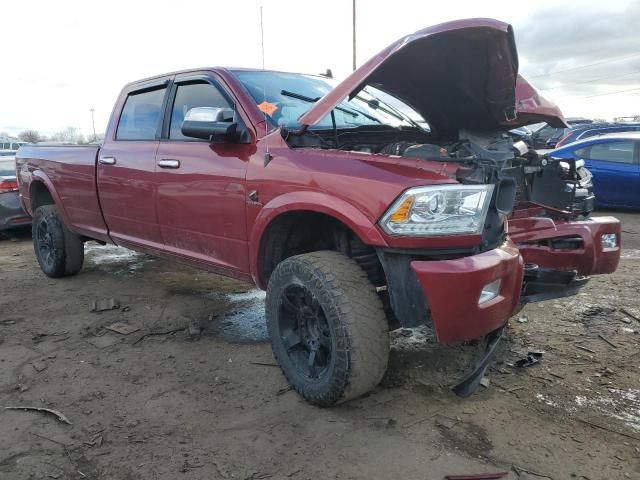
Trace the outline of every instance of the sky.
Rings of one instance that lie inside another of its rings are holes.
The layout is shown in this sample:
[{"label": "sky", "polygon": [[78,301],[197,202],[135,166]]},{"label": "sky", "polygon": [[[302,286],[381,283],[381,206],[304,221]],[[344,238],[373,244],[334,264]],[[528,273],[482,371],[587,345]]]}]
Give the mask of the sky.
[{"label": "sky", "polygon": [[[113,104],[125,82],[184,68],[214,66],[261,67],[260,5],[263,9],[265,68],[317,74],[331,68],[336,78],[341,79],[351,72],[352,0],[241,0],[229,1],[202,0],[162,1],[134,0],[110,2],[7,0],[2,5],[2,60],[0,71],[0,131],[14,135],[28,128],[50,135],[71,125],[88,135],[92,133],[91,108],[95,111],[95,131],[104,132]],[[564,115],[611,119],[615,116],[640,115],[640,0],[538,0],[534,2],[455,0],[440,2],[417,0],[357,0],[357,60],[358,66],[398,38],[430,25],[461,18],[492,17],[513,24],[520,58],[520,72],[562,108]]]}]

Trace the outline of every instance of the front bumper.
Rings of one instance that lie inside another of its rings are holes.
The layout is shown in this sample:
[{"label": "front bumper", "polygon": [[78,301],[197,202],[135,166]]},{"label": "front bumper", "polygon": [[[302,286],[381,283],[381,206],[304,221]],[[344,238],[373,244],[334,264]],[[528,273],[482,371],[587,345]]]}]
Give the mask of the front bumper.
[{"label": "front bumper", "polygon": [[31,218],[24,210],[20,201],[18,192],[0,193],[0,231],[27,225],[31,224]]},{"label": "front bumper", "polygon": [[[504,326],[519,304],[523,278],[523,261],[518,249],[510,240],[497,248],[480,254],[452,260],[424,261],[411,261],[411,266],[427,300],[435,333],[440,343],[455,343],[480,338]],[[481,292],[485,286],[498,279],[502,280],[496,297],[483,303],[479,303]]]},{"label": "front bumper", "polygon": [[[564,221],[543,217],[531,217],[518,219],[509,219],[508,224],[509,237],[516,243],[525,262],[529,264],[534,264],[542,268],[564,271],[574,271],[581,276],[612,273],[616,270],[620,258],[621,224],[619,220],[613,217],[596,217],[583,221]],[[612,249],[603,249],[601,238],[605,234],[615,234],[617,241],[617,247]]]}]

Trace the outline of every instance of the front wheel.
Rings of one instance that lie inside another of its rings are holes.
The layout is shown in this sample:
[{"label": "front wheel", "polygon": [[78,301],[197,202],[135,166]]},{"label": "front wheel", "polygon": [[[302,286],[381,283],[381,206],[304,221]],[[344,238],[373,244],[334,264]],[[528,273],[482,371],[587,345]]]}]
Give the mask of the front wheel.
[{"label": "front wheel", "polygon": [[82,268],[84,257],[84,245],[81,238],[69,230],[60,219],[55,205],[46,205],[37,208],[34,213],[32,223],[32,234],[35,254],[41,269],[46,275],[53,278],[74,275]]},{"label": "front wheel", "polygon": [[280,263],[270,277],[266,299],[266,318],[274,354],[286,378],[296,391],[308,402],[321,406],[331,406],[355,398],[372,390],[381,380],[386,370],[389,352],[388,326],[382,303],[365,273],[354,261],[339,253],[330,251],[321,251],[291,257]]}]

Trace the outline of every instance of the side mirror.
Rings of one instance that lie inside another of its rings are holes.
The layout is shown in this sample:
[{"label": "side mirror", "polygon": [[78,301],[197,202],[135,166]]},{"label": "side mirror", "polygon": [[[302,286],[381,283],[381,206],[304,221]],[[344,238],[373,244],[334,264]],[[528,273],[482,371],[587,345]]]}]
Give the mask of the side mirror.
[{"label": "side mirror", "polygon": [[208,107],[198,107],[190,109],[186,114],[181,129],[183,135],[190,137],[208,140],[215,142],[229,141],[233,142],[239,140],[238,123],[234,122],[235,114],[233,110],[228,108]]}]

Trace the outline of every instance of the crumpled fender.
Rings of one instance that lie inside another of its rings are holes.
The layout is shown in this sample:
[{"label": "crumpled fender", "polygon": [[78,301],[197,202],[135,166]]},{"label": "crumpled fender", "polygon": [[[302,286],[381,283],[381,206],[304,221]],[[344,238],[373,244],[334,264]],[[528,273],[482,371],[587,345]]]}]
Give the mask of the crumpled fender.
[{"label": "crumpled fender", "polygon": [[250,229],[249,244],[250,267],[252,277],[258,286],[262,288],[266,287],[261,277],[260,262],[260,250],[263,236],[271,222],[283,213],[299,211],[308,211],[326,214],[340,221],[354,232],[366,245],[386,247],[387,243],[373,222],[354,206],[343,200],[321,192],[300,191],[286,193],[276,197],[263,206]]}]

